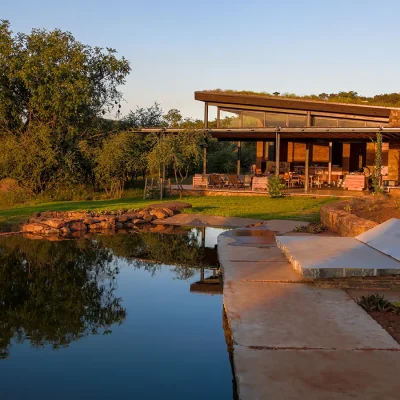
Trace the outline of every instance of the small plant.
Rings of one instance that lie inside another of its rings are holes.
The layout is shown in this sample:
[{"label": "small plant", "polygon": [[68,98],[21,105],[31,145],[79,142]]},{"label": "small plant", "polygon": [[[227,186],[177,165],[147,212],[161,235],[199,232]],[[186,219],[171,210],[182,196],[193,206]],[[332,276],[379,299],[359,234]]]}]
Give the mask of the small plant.
[{"label": "small plant", "polygon": [[352,206],[349,204],[345,206],[344,209],[345,211],[351,213],[352,211]]},{"label": "small plant", "polygon": [[375,194],[379,194],[383,193],[383,190],[381,185],[382,161],[382,135],[379,131],[376,135],[376,141],[374,141],[376,149],[375,152],[375,161],[374,170],[371,177],[373,190]]},{"label": "small plant", "polygon": [[297,232],[305,232],[309,233],[316,234],[326,231],[327,229],[320,221],[316,220],[311,222],[310,223],[310,224],[296,227],[294,231]]},{"label": "small plant", "polygon": [[361,296],[357,301],[357,302],[365,311],[370,312],[378,311],[379,312],[392,310],[393,306],[391,302],[385,299],[383,295],[377,294],[372,294],[365,296]]},{"label": "small plant", "polygon": [[281,181],[279,177],[274,176],[268,179],[268,188],[269,194],[271,198],[279,198],[284,196],[283,192],[282,191],[285,187],[285,185],[281,183]]},{"label": "small plant", "polygon": [[392,306],[391,311],[395,314],[400,314],[400,302],[392,302],[391,304]]}]

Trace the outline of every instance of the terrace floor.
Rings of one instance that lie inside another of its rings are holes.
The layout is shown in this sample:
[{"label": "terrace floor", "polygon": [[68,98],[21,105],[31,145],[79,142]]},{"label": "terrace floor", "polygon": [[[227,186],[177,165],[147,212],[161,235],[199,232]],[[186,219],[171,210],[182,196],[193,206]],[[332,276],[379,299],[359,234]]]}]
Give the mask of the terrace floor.
[{"label": "terrace floor", "polygon": [[[372,194],[367,191],[352,191],[334,187],[326,187],[322,188],[313,188],[305,192],[304,188],[287,188],[282,191],[289,196],[300,196],[323,197],[328,197],[349,198],[370,196]],[[194,194],[215,195],[255,195],[268,196],[268,193],[261,191],[252,191],[251,188],[239,189],[217,188],[204,188],[194,187],[191,185],[182,185],[185,192]],[[177,185],[171,185],[172,190],[177,189]]]}]

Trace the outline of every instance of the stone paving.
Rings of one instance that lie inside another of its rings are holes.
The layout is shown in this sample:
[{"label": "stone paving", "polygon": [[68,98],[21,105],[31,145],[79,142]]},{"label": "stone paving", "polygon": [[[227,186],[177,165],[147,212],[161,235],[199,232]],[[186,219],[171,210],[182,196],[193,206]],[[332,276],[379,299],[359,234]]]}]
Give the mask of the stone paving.
[{"label": "stone paving", "polygon": [[[222,233],[218,238],[218,253],[224,279],[224,304],[231,330],[234,345],[233,362],[240,399],[312,399],[398,399],[400,391],[397,366],[400,362],[400,346],[385,330],[357,305],[349,295],[340,289],[320,289],[305,281],[303,276],[295,271],[279,249],[274,244],[270,233],[246,233],[244,229]],[[268,226],[264,224],[247,230],[266,230]],[[279,223],[275,222],[275,231],[286,231],[278,227]]]}]

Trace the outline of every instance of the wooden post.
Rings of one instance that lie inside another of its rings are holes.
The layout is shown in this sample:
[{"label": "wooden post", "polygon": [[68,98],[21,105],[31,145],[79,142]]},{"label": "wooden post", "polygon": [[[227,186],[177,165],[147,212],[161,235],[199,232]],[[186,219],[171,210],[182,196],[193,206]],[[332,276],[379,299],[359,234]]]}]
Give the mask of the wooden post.
[{"label": "wooden post", "polygon": [[143,195],[143,199],[144,201],[146,197],[147,183],[147,176],[145,179],[144,193]]},{"label": "wooden post", "polygon": [[275,150],[275,158],[276,156],[275,164],[276,162],[275,169],[275,174],[279,179],[279,172],[280,154],[280,136],[279,129],[276,130]]},{"label": "wooden post", "polygon": [[328,170],[328,182],[329,186],[331,186],[332,178],[332,142],[329,142],[329,153]]},{"label": "wooden post", "polygon": [[[203,151],[203,173],[204,175],[207,174],[207,151],[206,146],[204,146]],[[205,102],[204,117],[204,126],[205,130],[208,130],[208,102]]]},{"label": "wooden post", "polygon": [[241,167],[241,143],[242,142],[238,141],[237,148],[237,175],[240,175]]},{"label": "wooden post", "polygon": [[305,164],[305,192],[308,192],[309,186],[309,156],[310,146],[310,142],[307,142],[306,145]]}]

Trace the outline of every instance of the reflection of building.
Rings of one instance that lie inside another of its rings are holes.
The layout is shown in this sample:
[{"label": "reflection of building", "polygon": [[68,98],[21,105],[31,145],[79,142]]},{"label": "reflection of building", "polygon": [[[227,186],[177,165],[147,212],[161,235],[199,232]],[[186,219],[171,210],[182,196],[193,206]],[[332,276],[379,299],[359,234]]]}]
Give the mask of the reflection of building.
[{"label": "reflection of building", "polygon": [[205,268],[201,268],[200,277],[200,281],[190,284],[190,292],[197,292],[209,294],[219,294],[223,292],[223,287],[221,279],[218,275],[218,272],[216,268],[212,269],[212,275],[206,278],[205,277]]}]

